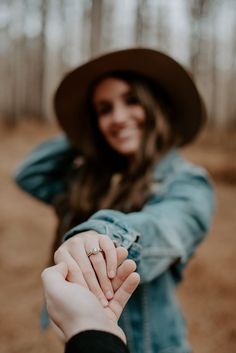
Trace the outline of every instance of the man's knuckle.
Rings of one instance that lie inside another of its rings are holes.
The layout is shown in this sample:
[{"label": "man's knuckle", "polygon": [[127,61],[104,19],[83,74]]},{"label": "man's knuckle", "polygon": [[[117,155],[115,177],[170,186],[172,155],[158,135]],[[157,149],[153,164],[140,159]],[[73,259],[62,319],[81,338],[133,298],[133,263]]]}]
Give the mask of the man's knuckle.
[{"label": "man's knuckle", "polygon": [[54,254],[54,260],[55,262],[61,258],[64,254],[64,251],[61,247],[57,249]]}]

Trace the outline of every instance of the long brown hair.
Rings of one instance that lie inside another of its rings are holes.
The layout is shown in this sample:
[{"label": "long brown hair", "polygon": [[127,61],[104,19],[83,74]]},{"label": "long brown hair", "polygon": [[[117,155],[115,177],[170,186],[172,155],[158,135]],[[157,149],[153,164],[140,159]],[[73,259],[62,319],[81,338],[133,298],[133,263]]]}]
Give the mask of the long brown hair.
[{"label": "long brown hair", "polygon": [[[108,75],[101,77],[98,81],[93,84],[88,95],[87,110],[88,108],[88,119],[84,119],[84,138],[82,150],[83,150],[83,164],[75,171],[70,183],[70,189],[67,194],[59,198],[56,209],[59,217],[59,222],[58,233],[61,235],[72,227],[86,220],[96,211],[103,208],[109,208],[119,210],[125,212],[137,211],[141,209],[147,199],[150,195],[150,187],[152,178],[153,168],[156,162],[175,142],[175,135],[171,127],[169,122],[171,118],[171,105],[168,101],[167,95],[149,79],[139,76],[135,73],[129,72],[113,72]],[[93,94],[95,88],[99,82],[108,77],[116,78],[124,81],[129,84],[132,92],[143,107],[146,115],[144,133],[142,143],[136,155],[130,164],[127,158],[116,153],[106,142],[98,128],[97,119],[92,102]]]}]

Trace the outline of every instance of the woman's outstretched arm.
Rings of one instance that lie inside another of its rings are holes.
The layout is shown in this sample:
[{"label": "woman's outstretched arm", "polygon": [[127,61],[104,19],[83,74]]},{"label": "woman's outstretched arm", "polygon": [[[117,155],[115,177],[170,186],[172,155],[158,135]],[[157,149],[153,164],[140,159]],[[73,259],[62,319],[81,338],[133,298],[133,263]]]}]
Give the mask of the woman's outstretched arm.
[{"label": "woman's outstretched arm", "polygon": [[94,214],[88,221],[81,224],[74,228],[66,234],[65,239],[71,240],[69,238],[81,232],[92,230],[102,234],[106,234],[120,245],[128,249],[130,258],[134,259],[138,265],[138,271],[141,276],[141,281],[146,282],[150,281],[161,274],[174,264],[179,262],[180,267],[184,267],[189,258],[195,250],[197,246],[202,240],[209,229],[211,223],[214,206],[214,194],[212,186],[208,179],[207,175],[201,170],[197,169],[191,172],[186,171],[176,176],[160,193],[156,193],[139,212],[134,212],[126,214],[118,211],[110,210],[102,210]]}]

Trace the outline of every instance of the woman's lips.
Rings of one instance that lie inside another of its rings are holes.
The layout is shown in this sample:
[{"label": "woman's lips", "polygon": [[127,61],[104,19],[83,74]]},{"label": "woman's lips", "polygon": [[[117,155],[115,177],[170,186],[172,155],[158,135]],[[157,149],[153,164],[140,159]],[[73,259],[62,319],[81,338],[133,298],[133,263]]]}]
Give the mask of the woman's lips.
[{"label": "woman's lips", "polygon": [[140,130],[136,128],[127,128],[125,129],[124,129],[114,132],[113,135],[115,138],[122,139],[130,138],[134,136],[138,136],[136,135],[138,134]]}]

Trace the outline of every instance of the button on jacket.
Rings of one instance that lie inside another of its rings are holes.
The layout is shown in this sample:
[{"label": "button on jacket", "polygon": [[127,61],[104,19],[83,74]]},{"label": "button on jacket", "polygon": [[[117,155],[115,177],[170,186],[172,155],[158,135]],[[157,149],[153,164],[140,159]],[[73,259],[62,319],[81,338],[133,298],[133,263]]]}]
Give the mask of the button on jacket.
[{"label": "button on jacket", "polygon": [[[95,213],[85,222],[78,225],[65,234],[65,240],[80,232],[88,230],[94,230],[102,234],[106,234],[119,245],[126,247],[129,252],[129,257],[137,262],[137,269],[141,277],[141,283],[129,301],[122,315],[120,323],[128,338],[128,345],[132,353],[186,353],[190,352],[186,337],[185,323],[175,296],[175,288],[181,279],[183,270],[198,245],[203,239],[209,228],[214,210],[214,193],[205,170],[186,161],[179,153],[177,149],[171,149],[156,166],[153,174],[152,193],[140,212],[124,213],[110,209],[102,209]],[[47,203],[52,204],[55,197],[59,194],[68,190],[68,171],[76,155],[76,151],[72,149],[68,141],[63,135],[45,143],[36,148],[17,170],[15,178],[20,187],[35,197]]]}]

